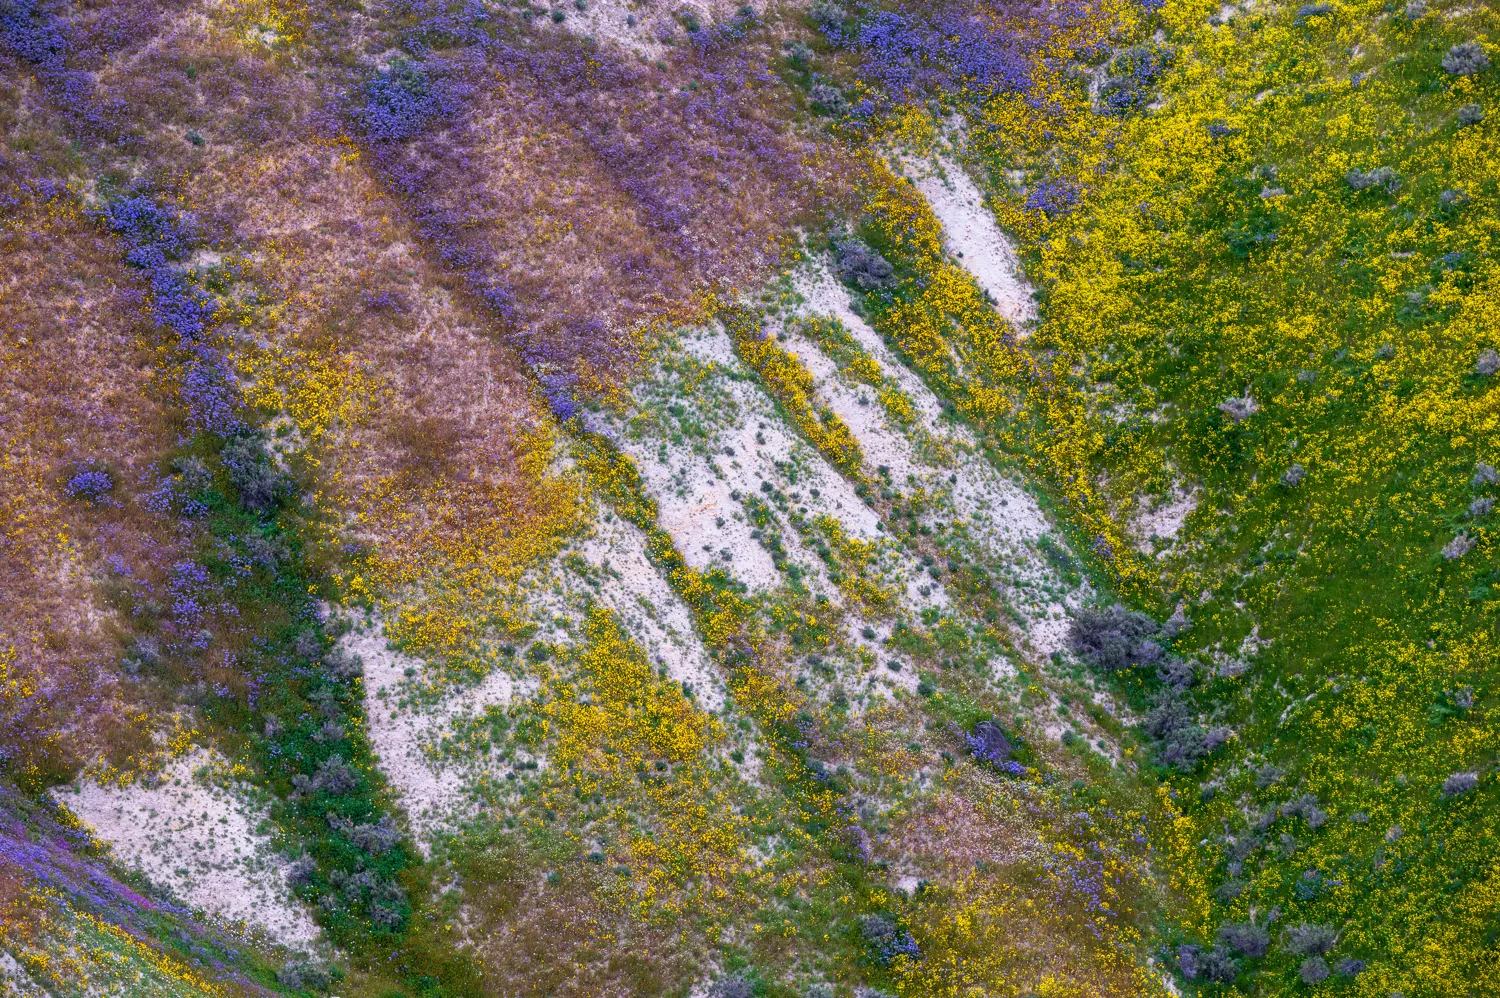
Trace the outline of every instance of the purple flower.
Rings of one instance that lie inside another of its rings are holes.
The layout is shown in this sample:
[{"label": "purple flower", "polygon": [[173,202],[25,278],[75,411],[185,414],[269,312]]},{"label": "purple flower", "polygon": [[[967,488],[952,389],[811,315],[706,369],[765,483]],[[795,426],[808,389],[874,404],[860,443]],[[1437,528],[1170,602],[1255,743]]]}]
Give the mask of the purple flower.
[{"label": "purple flower", "polygon": [[1043,181],[1035,186],[1029,193],[1024,206],[1028,211],[1039,210],[1051,218],[1064,214],[1079,202],[1079,191],[1073,184],[1063,181]]},{"label": "purple flower", "polygon": [[577,380],[576,376],[569,374],[544,374],[539,377],[548,406],[559,421],[565,422],[577,414],[578,408],[573,393]]},{"label": "purple flower", "polygon": [[1101,87],[1099,96],[1104,114],[1120,114],[1150,104],[1151,88],[1166,67],[1168,59],[1167,53],[1148,46],[1138,46],[1119,53],[1109,64],[1109,76]]},{"label": "purple flower", "polygon": [[363,88],[364,104],[353,113],[369,139],[378,142],[402,141],[418,133],[432,121],[455,114],[465,93],[463,89],[445,81],[435,81],[422,63],[399,61],[388,70],[380,72],[366,81]]},{"label": "purple flower", "polygon": [[244,425],[237,414],[242,402],[239,390],[228,362],[219,352],[205,346],[197,346],[194,351],[184,376],[181,391],[188,410],[189,423],[197,429],[224,437],[231,437],[243,431]]},{"label": "purple flower", "polygon": [[863,916],[860,922],[861,934],[866,946],[880,963],[888,964],[898,956],[906,956],[913,959],[920,958],[920,948],[911,933],[886,916],[880,915]]},{"label": "purple flower", "polygon": [[1001,770],[1015,776],[1025,775],[1026,768],[1010,758],[1013,747],[998,723],[992,720],[985,720],[976,724],[973,733],[965,736],[966,746],[976,760],[987,762]]},{"label": "purple flower", "polygon": [[67,51],[67,44],[54,17],[41,9],[37,0],[5,0],[0,6],[0,37],[14,54],[24,61],[43,68],[60,69]]},{"label": "purple flower", "polygon": [[996,31],[988,18],[978,11],[949,8],[917,14],[878,10],[857,28],[852,39],[843,39],[841,26],[824,27],[825,32],[836,34],[865,56],[863,71],[893,101],[918,99],[934,93],[963,93],[978,101],[1004,92],[1027,92],[1032,86],[1030,67],[1020,36]]},{"label": "purple flower", "polygon": [[68,480],[64,488],[69,498],[98,505],[105,503],[114,486],[114,478],[105,470],[80,470]]}]

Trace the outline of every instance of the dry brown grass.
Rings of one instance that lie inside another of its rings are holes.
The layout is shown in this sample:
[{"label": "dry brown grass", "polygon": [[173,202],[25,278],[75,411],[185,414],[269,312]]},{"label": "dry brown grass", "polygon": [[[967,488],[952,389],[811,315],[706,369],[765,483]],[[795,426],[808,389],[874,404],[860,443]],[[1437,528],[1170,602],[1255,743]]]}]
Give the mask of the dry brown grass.
[{"label": "dry brown grass", "polygon": [[[156,38],[113,57],[101,77],[113,90],[147,99],[162,78],[180,85],[185,98],[156,105],[144,143],[151,177],[203,223],[208,235],[242,267],[258,297],[231,352],[254,382],[249,398],[270,412],[285,411],[298,424],[317,469],[326,509],[371,547],[394,575],[397,588],[453,563],[514,563],[547,547],[528,534],[526,525],[570,509],[571,493],[542,475],[549,419],[513,352],[455,275],[429,260],[403,205],[385,194],[367,156],[348,140],[333,139],[311,118],[325,109],[326,86],[348,74],[311,47],[277,55],[256,47],[214,22],[216,4],[183,5],[161,21]],[[206,136],[202,146],[182,140],[190,128]]]},{"label": "dry brown grass", "polygon": [[425,210],[448,220],[450,242],[469,254],[489,282],[507,284],[517,295],[518,317],[508,334],[526,358],[552,360],[590,376],[603,389],[618,385],[640,355],[640,337],[658,321],[690,317],[707,292],[731,295],[759,284],[782,255],[794,224],[810,222],[845,195],[856,169],[833,143],[819,142],[791,126],[796,114],[791,91],[748,70],[773,60],[772,39],[748,40],[718,52],[679,55],[671,64],[645,65],[563,34],[550,32],[518,41],[513,51],[487,68],[462,121],[384,153],[386,170],[407,176]]},{"label": "dry brown grass", "polygon": [[566,998],[647,998],[684,993],[700,971],[702,941],[689,926],[654,927],[623,913],[609,910],[600,900],[607,893],[601,880],[612,875],[596,867],[575,867],[549,884],[541,871],[500,854],[470,861],[465,873],[465,935],[483,969],[488,994]]},{"label": "dry brown grass", "polygon": [[[168,417],[158,400],[137,275],[120,263],[121,248],[63,199],[46,204],[25,197],[0,214],[0,254],[7,261],[0,289],[0,500],[5,533],[0,544],[0,589],[12,596],[0,604],[0,654],[14,653],[14,681],[34,693],[10,703],[0,736],[30,767],[52,779],[67,774],[79,759],[101,751],[116,755],[138,748],[144,733],[136,730],[127,703],[135,697],[117,675],[119,621],[101,593],[105,555],[117,556],[133,576],[156,582],[176,543],[134,500],[145,489],[144,475],[173,442]],[[105,505],[67,499],[63,486],[84,462],[108,469],[116,484]]]},{"label": "dry brown grass", "polygon": [[903,816],[879,851],[900,872],[936,883],[950,883],[971,873],[979,863],[1008,864],[1037,860],[1043,851],[1036,827],[1028,820],[1022,808],[999,789],[982,785],[984,779],[963,768],[957,769],[942,789],[921,799],[912,811]]}]

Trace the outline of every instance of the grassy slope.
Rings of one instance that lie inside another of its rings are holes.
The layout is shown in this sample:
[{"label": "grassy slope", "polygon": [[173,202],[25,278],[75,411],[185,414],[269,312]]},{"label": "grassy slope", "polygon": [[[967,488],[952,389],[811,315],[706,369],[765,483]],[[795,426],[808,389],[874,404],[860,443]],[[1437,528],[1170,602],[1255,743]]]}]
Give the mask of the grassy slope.
[{"label": "grassy slope", "polygon": [[[1492,99],[1495,73],[1456,85],[1436,67],[1448,45],[1494,26],[1482,11],[1408,24],[1357,3],[1296,25],[1294,10],[1269,11],[1211,28],[1207,4],[1169,4],[1159,22],[1124,7],[1115,12],[1129,34],[1165,27],[1174,53],[1161,110],[1127,119],[1094,116],[1076,79],[1043,77],[1055,101],[1036,108],[1000,100],[986,110],[981,151],[997,166],[1026,166],[1033,179],[1071,179],[1085,192],[1078,210],[1052,220],[1022,209],[1013,191],[996,189],[996,209],[1021,240],[1046,301],[1028,358],[994,337],[971,292],[937,268],[924,308],[964,315],[963,348],[988,385],[1016,389],[1027,419],[1002,421],[1003,393],[955,390],[936,367],[927,376],[1056,481],[1079,538],[1101,537],[1118,553],[1121,522],[1141,494],[1164,494],[1176,480],[1199,487],[1199,507],[1176,554],[1156,565],[1122,553],[1093,567],[1117,572],[1124,590],[1147,602],[1188,599],[1194,626],[1178,650],[1210,662],[1215,649],[1233,654],[1253,627],[1270,643],[1243,677],[1216,680],[1200,692],[1241,734],[1216,767],[1174,781],[1200,850],[1175,870],[1191,901],[1169,932],[1202,942],[1221,921],[1279,904],[1283,922],[1316,921],[1346,927],[1335,955],[1370,959],[1358,993],[1466,987],[1472,964],[1493,958],[1493,786],[1448,802],[1437,789],[1449,772],[1487,768],[1494,738],[1487,678],[1493,667],[1493,541],[1481,524],[1460,523],[1475,459],[1493,460],[1495,389],[1468,373],[1494,325],[1490,246],[1495,178],[1492,123],[1458,132],[1451,119],[1459,104]],[[1004,944],[1034,915],[1023,884],[1011,875],[964,877],[908,912],[931,961],[893,984],[921,994],[1006,979]],[[1210,901],[1206,889],[1224,879],[1225,829],[1243,838],[1247,812],[1304,791],[1316,793],[1334,820],[1317,831],[1283,818],[1246,862],[1247,890],[1229,902]],[[497,889],[489,911],[501,925],[516,904],[502,886],[584,849],[540,830],[523,862],[498,847],[473,859],[471,879]],[[1345,170],[1392,165],[1406,181],[1398,193],[1350,191]],[[1277,954],[1241,985],[1264,993],[1294,987],[1296,959]],[[1238,425],[1215,406],[1249,389],[1262,411]],[[875,191],[876,227],[899,228],[901,196]],[[809,926],[847,902],[817,894],[793,919]],[[1480,541],[1464,558],[1448,563],[1436,553],[1462,528]],[[579,898],[610,898],[589,872],[564,880]],[[589,810],[572,778],[547,788]],[[1285,774],[1261,789],[1251,769],[1272,763]],[[909,310],[876,318],[921,333]],[[1308,476],[1293,489],[1279,482],[1294,461]],[[789,956],[757,943],[750,955],[771,964]],[[1439,191],[1462,188],[1469,204],[1442,206]],[[1033,379],[1035,359],[1051,366],[1052,382]],[[1458,708],[1460,687],[1474,688],[1474,706]],[[1354,89],[1347,74],[1380,70]],[[1233,129],[1214,140],[1210,123]]]},{"label": "grassy slope", "polygon": [[[1352,993],[1467,993],[1495,957],[1491,930],[1496,902],[1494,764],[1495,546],[1492,521],[1467,516],[1476,461],[1494,461],[1499,388],[1473,371],[1481,349],[1495,346],[1496,70],[1462,79],[1440,69],[1449,46],[1477,37],[1493,45],[1499,23],[1483,8],[1438,10],[1416,21],[1358,2],[1300,21],[1294,8],[1256,10],[1215,26],[1216,4],[1169,3],[1153,28],[1164,27],[1173,54],[1159,110],[1125,119],[1094,116],[1081,87],[1060,73],[1050,81],[1057,102],[1041,111],[1002,101],[987,109],[990,163],[1029,169],[1028,180],[1071,179],[1084,193],[1079,209],[1055,220],[1024,209],[1014,191],[994,191],[1000,217],[1019,233],[1046,300],[1034,348],[1057,351],[1051,370],[1076,390],[1085,444],[1054,467],[1096,478],[1121,521],[1141,498],[1180,483],[1201,490],[1180,546],[1158,565],[1116,563],[1121,575],[1160,572],[1140,597],[1187,601],[1194,626],[1179,649],[1208,663],[1216,650],[1234,654],[1253,629],[1267,645],[1243,677],[1215,679],[1200,696],[1240,732],[1227,757],[1176,784],[1197,831],[1207,887],[1226,880],[1226,833],[1246,837],[1248,814],[1302,792],[1315,792],[1334,819],[1319,831],[1287,818],[1257,837],[1238,899],[1188,907],[1188,937],[1209,936],[1220,921],[1279,906],[1282,923],[1327,922],[1344,933],[1331,957],[1369,960]],[[1240,979],[1255,994],[1295,989],[1297,959],[1274,950],[1260,974]],[[1345,173],[1390,165],[1402,179],[1399,191],[1351,189]],[[1481,773],[1480,789],[1452,800],[1441,796],[1443,779],[1460,770]],[[1261,411],[1237,424],[1216,406],[1249,390]],[[1487,122],[1460,130],[1454,117],[1469,102],[1486,106]],[[1479,543],[1456,561],[1439,553],[1461,531]],[[1270,763],[1284,774],[1260,788],[1253,770]],[[1282,482],[1293,463],[1307,472],[1299,486]],[[1444,204],[1447,190],[1463,190],[1469,200]]]}]

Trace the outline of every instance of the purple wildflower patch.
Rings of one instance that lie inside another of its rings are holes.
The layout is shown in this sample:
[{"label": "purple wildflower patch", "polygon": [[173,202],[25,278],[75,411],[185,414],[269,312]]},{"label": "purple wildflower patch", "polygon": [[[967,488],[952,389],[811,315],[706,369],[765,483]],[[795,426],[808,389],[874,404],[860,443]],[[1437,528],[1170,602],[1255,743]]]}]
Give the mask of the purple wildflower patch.
[{"label": "purple wildflower patch", "polygon": [[547,404],[556,418],[560,421],[565,422],[577,414],[578,408],[574,393],[577,383],[577,377],[569,374],[542,374],[539,378]]},{"label": "purple wildflower patch", "polygon": [[1079,203],[1080,193],[1076,186],[1065,181],[1055,181],[1049,180],[1040,182],[1031,189],[1024,204],[1026,211],[1042,211],[1047,217],[1052,218],[1065,214]]},{"label": "purple wildflower patch", "polygon": [[37,0],[5,0],[0,5],[0,37],[17,57],[30,64],[45,68],[60,69],[67,51],[67,43],[54,18],[42,9]]},{"label": "purple wildflower patch", "polygon": [[188,421],[195,429],[225,437],[232,436],[244,430],[244,425],[237,414],[242,400],[230,366],[221,353],[208,347],[196,346],[193,351],[182,381],[181,394],[188,411]]},{"label": "purple wildflower patch", "polygon": [[963,94],[978,101],[1004,92],[1026,92],[1033,86],[1030,65],[1024,42],[1016,34],[1002,29],[978,9],[945,7],[919,14],[880,10],[861,22],[850,38],[844,38],[842,26],[825,27],[825,31],[864,55],[863,73],[890,101],[904,102],[936,94]]},{"label": "purple wildflower patch", "polygon": [[435,79],[423,63],[402,61],[368,79],[363,86],[363,103],[352,112],[367,138],[375,142],[401,141],[412,137],[432,122],[455,114],[463,104],[467,89],[450,81]]},{"label": "purple wildflower patch", "polygon": [[69,498],[94,504],[102,504],[106,502],[114,486],[114,479],[107,471],[90,469],[77,471],[66,483],[63,489]]},{"label": "purple wildflower patch", "polygon": [[1011,758],[1014,747],[999,724],[991,719],[977,722],[971,734],[965,735],[966,748],[977,761],[986,762],[1007,773],[1019,776],[1025,773],[1025,767]]},{"label": "purple wildflower patch", "polygon": [[901,955],[915,960],[921,957],[920,948],[912,934],[885,915],[868,915],[861,918],[860,925],[862,939],[873,957],[882,964],[888,964]]}]

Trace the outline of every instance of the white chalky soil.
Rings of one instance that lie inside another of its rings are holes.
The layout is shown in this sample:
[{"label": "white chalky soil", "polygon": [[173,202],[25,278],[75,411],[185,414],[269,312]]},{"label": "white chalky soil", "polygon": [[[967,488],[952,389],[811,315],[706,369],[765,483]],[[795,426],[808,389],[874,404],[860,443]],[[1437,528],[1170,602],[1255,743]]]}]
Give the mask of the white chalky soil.
[{"label": "white chalky soil", "polygon": [[[927,518],[961,522],[989,558],[1010,565],[1027,587],[1054,586],[1056,573],[1040,557],[1034,547],[1046,535],[1061,545],[1035,498],[971,451],[976,443],[966,428],[940,421],[941,402],[915,374],[890,352],[872,327],[850,309],[848,292],[822,265],[798,273],[794,289],[804,301],[803,313],[838,318],[855,340],[912,401],[927,432],[951,444],[956,457],[951,466],[930,465],[919,457],[911,439],[885,417],[870,388],[850,388],[839,376],[836,364],[815,344],[796,336],[786,343],[817,381],[817,395],[847,424],[864,451],[868,473],[884,464],[896,488],[907,489],[908,475],[931,494],[945,496],[948,512]],[[1035,655],[1046,656],[1066,645],[1067,611],[1082,594],[1072,594],[1064,601],[1048,597],[1013,601],[1027,620],[1027,637]],[[912,605],[918,605],[917,593],[910,593]],[[947,605],[940,596],[932,605]]]},{"label": "white chalky soil", "polygon": [[439,758],[434,749],[455,720],[466,715],[482,715],[487,707],[510,704],[521,684],[498,667],[475,686],[450,691],[436,703],[419,702],[415,697],[402,702],[407,679],[419,679],[426,666],[422,660],[402,654],[389,646],[378,622],[352,631],[340,640],[340,647],[361,657],[364,665],[365,702],[372,745],[380,768],[397,791],[419,848],[427,853],[432,835],[465,811],[469,798],[465,788],[476,771],[490,772],[489,759],[465,760],[465,765]]},{"label": "white chalky soil", "polygon": [[1026,324],[1037,318],[1037,310],[1032,291],[1021,270],[1018,253],[1012,241],[999,227],[992,212],[985,206],[983,194],[960,165],[951,159],[942,159],[937,165],[941,171],[925,164],[905,163],[916,188],[928,202],[942,227],[945,247],[990,295],[1001,315],[1016,326],[1019,335],[1024,335]]},{"label": "white chalky soil", "polygon": [[320,933],[306,909],[291,894],[286,881],[290,861],[272,848],[270,838],[255,831],[267,817],[265,809],[232,783],[227,789],[194,776],[199,768],[227,769],[227,761],[215,752],[197,747],[165,768],[161,782],[149,787],[138,782],[124,787],[103,786],[88,780],[77,785],[76,793],[65,787],[54,792],[54,798],[90,827],[124,865],[135,868],[188,905],[226,921],[262,930],[274,941],[295,949],[310,950]]},{"label": "white chalky soil", "polygon": [[725,701],[724,688],[695,629],[689,609],[647,557],[642,532],[613,516],[609,522],[597,521],[594,532],[578,549],[585,561],[605,571],[607,577],[596,593],[598,600],[619,618],[627,631],[643,647],[652,661],[666,668],[672,680],[690,685],[703,708],[717,713]]}]

